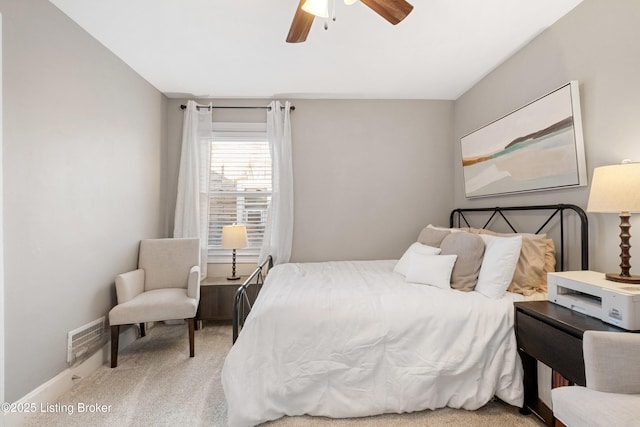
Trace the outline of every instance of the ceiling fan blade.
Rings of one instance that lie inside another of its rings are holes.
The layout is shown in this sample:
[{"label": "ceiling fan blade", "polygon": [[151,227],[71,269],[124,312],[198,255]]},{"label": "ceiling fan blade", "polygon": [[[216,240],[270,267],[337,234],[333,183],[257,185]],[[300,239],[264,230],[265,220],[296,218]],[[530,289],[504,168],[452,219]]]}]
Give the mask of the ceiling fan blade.
[{"label": "ceiling fan blade", "polygon": [[298,7],[295,14],[287,37],[286,42],[291,43],[297,43],[304,42],[306,39],[314,19],[314,15],[308,13],[301,9],[301,7],[305,0],[300,0]]},{"label": "ceiling fan blade", "polygon": [[395,25],[402,21],[412,10],[413,6],[404,0],[360,0],[363,3],[389,22],[394,25]]}]

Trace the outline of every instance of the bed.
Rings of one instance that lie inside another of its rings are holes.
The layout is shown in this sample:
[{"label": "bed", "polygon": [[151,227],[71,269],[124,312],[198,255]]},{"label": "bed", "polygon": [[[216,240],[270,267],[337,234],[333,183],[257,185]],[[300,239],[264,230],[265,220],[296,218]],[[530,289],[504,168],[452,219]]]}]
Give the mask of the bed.
[{"label": "bed", "polygon": [[[264,262],[238,290],[234,307],[234,344],[226,358],[222,372],[222,382],[228,406],[229,426],[252,426],[287,415],[309,415],[339,418],[419,411],[447,407],[476,410],[495,397],[520,408],[523,404],[523,372],[513,329],[513,302],[528,299],[545,299],[544,289],[535,287],[512,292],[518,268],[525,269],[525,274],[558,263],[558,269],[565,269],[567,237],[573,236],[576,221],[580,244],[580,269],[588,268],[586,214],[574,205],[547,205],[543,206],[481,209],[458,209],[452,212],[448,229],[428,225],[399,260],[321,262],[281,264],[271,268],[263,282]],[[478,239],[483,243],[483,251],[474,289],[450,288],[462,277],[455,268],[468,262]],[[535,212],[552,212],[533,233],[518,233],[506,213],[528,214]],[[545,265],[521,264],[525,248],[533,240],[545,248]],[[241,307],[247,302],[247,290],[255,277],[262,288],[246,319]],[[471,226],[469,216],[489,213],[489,218],[478,229]],[[485,230],[498,220],[507,226],[509,234],[496,234]],[[544,230],[560,231],[557,243],[551,243]],[[452,256],[449,241],[473,243],[454,246],[459,252]],[[576,214],[577,220],[567,219],[566,211]],[[496,287],[509,274],[508,291],[504,283]],[[496,256],[498,246],[502,256]]]}]

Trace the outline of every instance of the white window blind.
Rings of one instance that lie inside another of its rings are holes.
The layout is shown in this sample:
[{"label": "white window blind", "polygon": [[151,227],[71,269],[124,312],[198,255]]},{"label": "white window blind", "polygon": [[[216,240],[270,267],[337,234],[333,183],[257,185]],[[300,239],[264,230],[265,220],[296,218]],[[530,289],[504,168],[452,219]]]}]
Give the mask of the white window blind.
[{"label": "white window blind", "polygon": [[247,248],[237,250],[238,262],[256,262],[262,244],[267,218],[268,206],[271,198],[272,186],[272,169],[270,152],[266,136],[266,123],[214,123],[211,156],[209,227],[209,262],[230,262],[230,251],[221,248],[222,227],[236,223],[246,225],[249,244]]}]

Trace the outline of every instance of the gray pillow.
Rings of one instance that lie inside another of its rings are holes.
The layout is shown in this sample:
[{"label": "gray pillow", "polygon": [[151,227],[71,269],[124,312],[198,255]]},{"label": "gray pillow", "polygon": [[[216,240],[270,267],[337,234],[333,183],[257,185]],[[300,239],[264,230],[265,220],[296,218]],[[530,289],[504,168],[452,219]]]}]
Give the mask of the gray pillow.
[{"label": "gray pillow", "polygon": [[425,227],[421,232],[417,240],[419,243],[433,247],[440,247],[441,243],[445,237],[452,233],[447,230],[440,230],[429,227]]},{"label": "gray pillow", "polygon": [[451,233],[443,239],[440,246],[441,250],[441,255],[457,255],[458,257],[454,266],[451,277],[451,288],[467,292],[473,291],[477,283],[479,273],[483,258],[485,247],[483,240],[479,235],[463,232],[458,233]]}]

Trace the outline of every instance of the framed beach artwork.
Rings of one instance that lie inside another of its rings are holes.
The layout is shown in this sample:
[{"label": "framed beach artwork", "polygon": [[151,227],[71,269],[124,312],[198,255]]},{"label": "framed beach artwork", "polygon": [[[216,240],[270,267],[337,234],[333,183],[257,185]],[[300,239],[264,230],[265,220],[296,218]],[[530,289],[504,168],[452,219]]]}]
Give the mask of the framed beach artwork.
[{"label": "framed beach artwork", "polygon": [[587,179],[578,87],[578,81],[572,81],[507,115],[461,138],[461,149],[465,191],[465,195],[469,198],[582,186],[587,185]]}]

